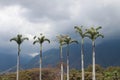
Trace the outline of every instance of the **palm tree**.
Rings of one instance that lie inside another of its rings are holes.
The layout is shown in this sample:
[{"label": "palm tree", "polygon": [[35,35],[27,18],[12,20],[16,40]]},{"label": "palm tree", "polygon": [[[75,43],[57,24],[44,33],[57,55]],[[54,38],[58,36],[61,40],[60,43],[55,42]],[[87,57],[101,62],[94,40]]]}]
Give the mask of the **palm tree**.
[{"label": "palm tree", "polygon": [[84,80],[84,47],[83,49],[84,45],[84,39],[86,36],[86,32],[83,32],[82,27],[84,26],[77,27],[79,26],[75,26],[74,28],[76,31],[77,32],[78,32],[81,37],[82,41],[81,39],[81,64],[82,76],[82,80]]},{"label": "palm tree", "polygon": [[23,38],[21,34],[18,34],[17,37],[15,37],[9,40],[11,41],[15,41],[18,45],[18,50],[17,63],[17,75],[16,80],[19,80],[19,65],[20,57],[20,53],[21,49],[20,51],[20,46],[24,40],[28,40],[28,38],[26,37]]},{"label": "palm tree", "polygon": [[42,80],[41,72],[42,64],[42,46],[43,42],[48,41],[46,42],[50,43],[50,40],[46,38],[45,39],[45,35],[44,37],[41,33],[40,36],[41,37],[38,37],[34,36],[35,42],[34,40],[33,44],[39,43],[40,45],[40,75],[39,76],[40,80]]},{"label": "palm tree", "polygon": [[99,37],[105,38],[104,37],[102,34],[100,34],[98,30],[102,28],[103,27],[99,27],[95,28],[91,27],[90,29],[86,29],[87,36],[86,34],[86,36],[92,40],[92,52],[93,66],[93,71],[92,72],[93,80],[96,80],[95,75],[95,40]]},{"label": "palm tree", "polygon": [[60,58],[61,70],[61,80],[63,80],[63,57],[62,50],[62,46],[65,44],[64,39],[65,36],[64,35],[61,35],[57,36],[57,38],[59,42],[60,46],[59,44],[60,52]]},{"label": "palm tree", "polygon": [[64,38],[65,45],[66,43],[67,45],[67,80],[69,80],[69,45],[72,43],[79,43],[75,40],[71,39],[72,38],[66,35]]}]

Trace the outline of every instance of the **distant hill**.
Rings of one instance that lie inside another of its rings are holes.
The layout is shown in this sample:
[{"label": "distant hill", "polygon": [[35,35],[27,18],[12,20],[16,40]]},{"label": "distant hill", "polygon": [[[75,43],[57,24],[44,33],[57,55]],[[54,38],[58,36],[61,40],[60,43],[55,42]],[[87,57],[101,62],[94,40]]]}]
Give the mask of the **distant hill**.
[{"label": "distant hill", "polygon": [[[16,57],[17,59],[17,54],[15,55],[11,54],[13,53],[6,54],[8,53],[0,53],[1,57],[0,55],[0,72],[7,71],[5,70],[10,70],[12,68],[16,66],[16,59],[17,61]],[[20,56],[20,60],[21,58],[20,63],[21,65],[26,64],[31,58],[32,57],[24,56]]]},{"label": "distant hill", "polygon": [[6,54],[0,53],[1,54],[0,59],[0,71],[6,70],[7,69],[13,66],[16,62],[15,60],[16,60],[15,56],[10,54]]},{"label": "distant hill", "polygon": [[[100,44],[97,44],[96,49],[96,64],[98,64],[104,67],[113,66],[120,66],[120,57],[119,59],[120,55],[120,39],[115,39],[117,40],[106,40]],[[59,62],[59,49],[51,49],[43,53],[43,67],[51,66],[55,67]],[[80,45],[74,44],[72,44],[70,48],[70,66],[71,68],[75,68],[79,69],[80,67],[81,62],[80,61],[81,57],[80,56]],[[91,44],[88,43],[84,45],[85,55],[85,67],[86,67],[90,64],[92,64],[92,49]],[[39,55],[38,55],[32,59],[28,64],[26,64],[25,68],[32,68],[39,67]],[[64,57],[64,61],[66,64],[66,48],[65,46],[63,50],[64,54],[63,52]]]}]

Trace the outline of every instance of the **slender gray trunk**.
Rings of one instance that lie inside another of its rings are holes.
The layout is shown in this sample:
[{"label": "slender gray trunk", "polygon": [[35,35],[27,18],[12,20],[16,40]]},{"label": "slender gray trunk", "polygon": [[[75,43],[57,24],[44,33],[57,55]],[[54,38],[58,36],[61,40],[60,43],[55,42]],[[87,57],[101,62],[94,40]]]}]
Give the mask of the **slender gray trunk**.
[{"label": "slender gray trunk", "polygon": [[42,65],[42,44],[40,44],[40,70],[39,79],[42,80],[42,75],[41,71]]},{"label": "slender gray trunk", "polygon": [[82,80],[84,80],[84,48],[83,47],[84,41],[82,37],[81,48],[81,63],[82,75]]},{"label": "slender gray trunk", "polygon": [[67,44],[67,80],[69,80],[69,44]]},{"label": "slender gray trunk", "polygon": [[20,45],[18,45],[18,50],[17,63],[17,72],[16,77],[17,75],[16,80],[19,80],[19,69],[20,57]]},{"label": "slender gray trunk", "polygon": [[92,46],[93,50],[92,48],[93,54],[93,75],[92,73],[93,77],[93,80],[96,80],[95,75],[95,43],[93,39],[92,44]]},{"label": "slender gray trunk", "polygon": [[60,61],[61,65],[61,80],[63,80],[63,60],[62,49],[62,45],[60,45],[60,55],[61,63]]}]

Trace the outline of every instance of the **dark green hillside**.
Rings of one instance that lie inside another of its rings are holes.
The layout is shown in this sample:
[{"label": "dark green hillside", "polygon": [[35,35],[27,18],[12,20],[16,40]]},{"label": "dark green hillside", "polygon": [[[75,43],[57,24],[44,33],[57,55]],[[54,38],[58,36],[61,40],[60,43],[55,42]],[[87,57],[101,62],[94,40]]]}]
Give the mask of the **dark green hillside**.
[{"label": "dark green hillside", "polygon": [[[120,51],[120,45],[117,44],[120,44],[119,39],[113,41],[115,41],[113,44],[112,40],[108,41],[108,40],[105,41],[100,44],[97,44],[96,49],[96,64],[98,64],[104,67],[113,66],[120,66],[120,53],[119,55]],[[43,67],[52,66],[56,67],[54,66],[57,65],[59,62],[59,49],[52,49],[50,50],[49,50],[43,53]],[[80,46],[76,44],[77,45],[71,45],[70,50],[70,67],[73,68],[80,69]],[[87,43],[87,45],[86,43],[84,47],[85,49],[85,65],[86,67],[90,64],[92,63],[92,59],[91,44]],[[39,56],[37,56],[31,60],[25,67],[26,68],[30,68],[39,67]],[[66,63],[66,49],[64,46],[63,53],[64,59],[64,63]],[[116,46],[117,45],[119,46]]]}]

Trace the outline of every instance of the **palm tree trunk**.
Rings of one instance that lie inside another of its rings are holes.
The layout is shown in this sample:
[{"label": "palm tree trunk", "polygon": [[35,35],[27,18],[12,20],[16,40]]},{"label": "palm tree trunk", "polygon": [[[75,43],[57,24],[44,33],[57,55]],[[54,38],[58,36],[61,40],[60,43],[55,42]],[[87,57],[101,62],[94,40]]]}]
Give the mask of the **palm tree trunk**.
[{"label": "palm tree trunk", "polygon": [[41,71],[42,65],[42,44],[40,44],[40,70],[39,79],[42,80],[42,75]]},{"label": "palm tree trunk", "polygon": [[62,45],[60,45],[60,53],[61,65],[61,80],[63,80],[63,60],[62,49]]},{"label": "palm tree trunk", "polygon": [[67,80],[69,80],[69,44],[67,44]]},{"label": "palm tree trunk", "polygon": [[82,37],[81,48],[81,63],[82,75],[82,80],[84,80],[84,48],[83,47],[84,41]]},{"label": "palm tree trunk", "polygon": [[19,68],[20,56],[20,45],[18,45],[18,50],[17,63],[17,73],[16,77],[17,75],[16,80],[19,80]]},{"label": "palm tree trunk", "polygon": [[93,50],[92,48],[93,52],[93,80],[96,80],[95,75],[95,43],[93,39],[92,44],[92,46]]}]

